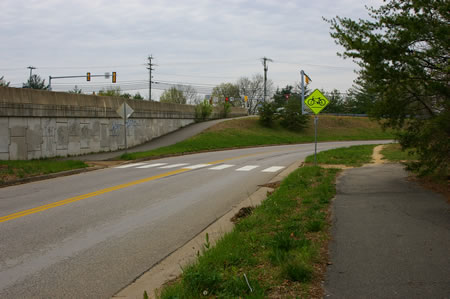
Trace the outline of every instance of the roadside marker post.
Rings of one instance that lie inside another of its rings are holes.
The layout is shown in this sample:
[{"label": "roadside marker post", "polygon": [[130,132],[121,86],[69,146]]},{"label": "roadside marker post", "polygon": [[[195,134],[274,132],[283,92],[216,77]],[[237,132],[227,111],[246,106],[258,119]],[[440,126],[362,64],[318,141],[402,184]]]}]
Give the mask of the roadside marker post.
[{"label": "roadside marker post", "polygon": [[314,121],[315,129],[315,144],[314,161],[314,165],[317,166],[317,132],[318,114],[329,104],[329,100],[317,89],[316,89],[304,100],[304,104],[310,108],[311,110],[315,115]]},{"label": "roadside marker post", "polygon": [[127,153],[127,147],[128,149],[127,142],[127,119],[133,114],[134,110],[124,101],[120,107],[116,110],[116,112],[119,116],[123,118],[124,122],[124,139],[125,149],[125,153]]}]

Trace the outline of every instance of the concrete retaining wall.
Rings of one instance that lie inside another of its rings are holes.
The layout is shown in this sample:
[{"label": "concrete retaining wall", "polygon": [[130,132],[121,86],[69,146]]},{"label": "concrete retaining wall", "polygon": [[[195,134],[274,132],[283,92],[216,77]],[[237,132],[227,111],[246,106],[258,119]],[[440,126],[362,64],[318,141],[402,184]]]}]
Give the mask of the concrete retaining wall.
[{"label": "concrete retaining wall", "polygon": [[[106,97],[5,87],[0,87],[0,160],[23,160],[61,156],[62,157],[105,151],[112,151],[124,148],[124,140],[125,128],[123,119],[119,117],[116,111],[125,100],[118,97]],[[127,143],[129,147],[141,144],[195,122],[195,106],[133,100],[126,100],[127,104],[133,108],[134,112],[127,122]],[[242,108],[233,108],[229,116],[233,117],[246,115],[246,110]],[[210,118],[218,118],[221,112],[216,108]]]}]

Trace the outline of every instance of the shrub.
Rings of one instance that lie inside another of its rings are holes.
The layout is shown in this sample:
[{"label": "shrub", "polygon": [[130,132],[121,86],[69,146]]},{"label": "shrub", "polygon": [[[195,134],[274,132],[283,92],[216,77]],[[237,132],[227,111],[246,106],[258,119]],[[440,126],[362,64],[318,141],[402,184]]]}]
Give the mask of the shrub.
[{"label": "shrub", "polygon": [[208,101],[205,100],[203,103],[200,103],[196,105],[195,110],[195,117],[197,121],[203,121],[205,120],[211,115],[213,108]]},{"label": "shrub", "polygon": [[308,123],[308,116],[301,113],[301,105],[300,100],[296,97],[291,96],[286,105],[284,110],[281,111],[281,119],[280,124],[285,128],[294,131],[300,131],[306,128]]},{"label": "shrub", "polygon": [[261,124],[266,127],[272,127],[275,119],[276,118],[275,111],[276,113],[276,108],[274,104],[272,103],[263,103],[258,112],[259,112],[259,119]]},{"label": "shrub", "polygon": [[223,118],[227,118],[228,117],[229,113],[231,110],[231,104],[228,102],[224,102],[223,106],[222,115]]}]

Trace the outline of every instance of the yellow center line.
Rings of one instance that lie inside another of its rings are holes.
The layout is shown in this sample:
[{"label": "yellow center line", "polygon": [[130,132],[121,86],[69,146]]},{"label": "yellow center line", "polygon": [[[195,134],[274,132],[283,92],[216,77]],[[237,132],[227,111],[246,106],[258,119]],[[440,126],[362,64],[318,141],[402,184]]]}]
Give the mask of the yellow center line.
[{"label": "yellow center line", "polygon": [[[21,211],[8,215],[0,217],[0,223],[8,221],[43,211],[49,209],[65,205],[74,202],[89,198],[110,192],[118,190],[143,183],[166,177],[177,174],[189,171],[192,169],[185,168],[181,168],[176,170],[146,178],[122,184],[110,187],[85,194],[69,198],[52,203]],[[221,163],[232,160],[253,156],[264,154],[266,154],[269,152],[264,152],[260,153],[255,153],[238,156],[215,161],[206,163],[212,165]],[[274,152],[278,152],[279,150],[275,151],[271,151],[268,153]]]},{"label": "yellow center line", "polygon": [[29,209],[23,211],[0,217],[0,223],[4,222],[39,212],[49,209],[68,204],[74,202],[89,198],[106,193],[118,190],[139,184],[162,178],[188,171],[188,169],[179,169],[173,171],[150,177],[115,186],[103,189],[89,193],[66,199],[45,205]]}]

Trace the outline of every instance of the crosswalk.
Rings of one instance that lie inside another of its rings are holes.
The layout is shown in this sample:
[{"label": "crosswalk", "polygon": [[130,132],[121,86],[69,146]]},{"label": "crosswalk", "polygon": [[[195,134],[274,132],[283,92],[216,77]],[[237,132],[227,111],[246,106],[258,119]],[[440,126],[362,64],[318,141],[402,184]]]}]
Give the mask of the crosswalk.
[{"label": "crosswalk", "polygon": [[141,162],[137,163],[134,163],[122,165],[113,168],[120,169],[130,168],[141,169],[147,169],[152,168],[167,169],[180,168],[193,170],[202,168],[210,170],[218,171],[228,169],[233,167],[235,171],[242,172],[246,172],[254,170],[258,170],[262,172],[271,173],[277,172],[285,168],[284,166],[273,166],[264,168],[258,165],[249,165],[241,166],[243,165],[223,164],[218,165],[210,164],[200,164],[178,163],[174,164],[164,163],[148,163]]}]

